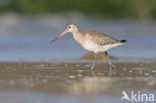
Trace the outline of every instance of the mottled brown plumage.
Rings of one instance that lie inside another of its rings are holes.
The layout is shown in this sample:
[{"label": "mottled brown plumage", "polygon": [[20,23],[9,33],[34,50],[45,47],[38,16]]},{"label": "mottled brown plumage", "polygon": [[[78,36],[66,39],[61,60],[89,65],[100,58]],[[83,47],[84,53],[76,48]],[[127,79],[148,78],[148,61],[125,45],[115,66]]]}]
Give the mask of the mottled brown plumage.
[{"label": "mottled brown plumage", "polygon": [[84,31],[86,32],[82,32],[82,35],[88,36],[85,38],[87,38],[93,41],[99,45],[101,46],[115,44],[116,43],[120,43],[120,40],[115,39],[103,33],[94,31]]}]

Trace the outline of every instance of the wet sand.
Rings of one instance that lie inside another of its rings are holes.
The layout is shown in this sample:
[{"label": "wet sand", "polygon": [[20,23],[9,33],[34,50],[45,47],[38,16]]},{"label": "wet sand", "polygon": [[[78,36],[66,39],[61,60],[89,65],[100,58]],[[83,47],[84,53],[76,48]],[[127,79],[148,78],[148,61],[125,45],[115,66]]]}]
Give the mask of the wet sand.
[{"label": "wet sand", "polygon": [[[78,17],[74,15],[70,15],[48,14],[29,17],[12,13],[7,15],[2,14],[0,20],[0,46],[1,50],[0,57],[0,103],[72,103],[121,103],[122,91],[129,93],[132,91],[144,93],[149,92],[155,94],[156,98],[156,60],[151,60],[156,58],[155,52],[156,36],[156,23],[152,21],[150,22],[142,22],[134,20],[103,20],[96,18],[83,17],[83,16]],[[107,63],[103,61],[105,56],[100,54],[99,57],[102,61],[98,61],[95,71],[97,77],[92,76],[90,69],[91,59],[95,57],[89,54],[85,55],[87,52],[74,41],[71,34],[66,35],[52,45],[48,43],[61,32],[68,23],[73,23],[79,26],[80,31],[89,30],[94,30],[102,32],[118,39],[125,39],[129,41],[125,45],[112,49],[108,53],[112,58],[112,60],[117,69],[113,71],[111,76],[109,76],[109,67]],[[135,58],[151,58],[145,60]],[[119,60],[123,58],[127,58],[124,60]]]},{"label": "wet sand", "polygon": [[129,62],[118,62],[114,63],[116,70],[113,70],[112,74],[113,75],[109,76],[109,65],[105,62],[98,62],[95,68],[96,77],[91,75],[90,68],[90,63],[61,63],[57,62],[53,63],[38,63],[16,62],[1,62],[0,65],[0,102],[7,103],[12,103],[11,101],[18,103],[27,103],[27,102],[31,103],[39,101],[42,103],[56,101],[60,100],[60,102],[64,100],[64,103],[70,102],[79,103],[80,101],[84,103],[90,103],[90,99],[93,103],[99,101],[99,103],[105,102],[114,103],[115,100],[116,103],[120,103],[120,99],[122,95],[122,91],[135,91],[150,92],[156,95],[156,61],[150,60],[151,61]]}]

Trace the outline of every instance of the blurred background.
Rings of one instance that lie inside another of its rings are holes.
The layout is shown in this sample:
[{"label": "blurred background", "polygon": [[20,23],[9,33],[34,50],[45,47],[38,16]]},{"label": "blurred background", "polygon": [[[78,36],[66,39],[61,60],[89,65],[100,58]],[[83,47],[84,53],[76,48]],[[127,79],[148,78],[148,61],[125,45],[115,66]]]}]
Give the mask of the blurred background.
[{"label": "blurred background", "polygon": [[100,1],[92,0],[76,0],[78,1],[69,0],[65,1],[65,0],[22,0],[1,0],[0,5],[0,10],[2,13],[9,12],[14,12],[20,14],[33,14],[50,13],[56,13],[77,12],[82,14],[86,16],[88,15],[89,16],[105,18],[110,19],[124,19],[129,18],[134,19],[145,20],[145,21],[149,20],[156,19],[156,5],[155,7],[156,1],[154,0],[149,0],[151,1],[143,0],[117,0],[119,1],[113,0],[98,0]]},{"label": "blurred background", "polygon": [[0,61],[43,61],[64,60],[64,59],[68,60],[80,58],[88,52],[84,50],[72,39],[71,33],[65,36],[53,44],[49,44],[49,41],[62,32],[68,24],[72,23],[77,25],[80,31],[89,30],[94,30],[98,31],[103,32],[113,37],[120,39],[127,39],[129,42],[125,45],[109,51],[112,55],[123,58],[155,58],[156,56],[154,52],[156,51],[155,45],[156,21],[155,23],[156,15],[156,1],[154,0],[147,1],[147,0],[98,0],[0,0],[0,49]]},{"label": "blurred background", "polygon": [[[156,61],[155,63],[156,54],[156,0],[0,0],[0,103],[71,103],[121,103],[122,91],[124,91],[129,94],[132,91],[142,93],[153,93],[156,97]],[[108,52],[112,57],[116,57],[112,61],[115,65],[117,69],[113,71],[111,76],[108,75],[110,74],[108,63],[104,60],[98,61],[98,62],[95,68],[95,73],[97,77],[92,76],[90,72],[91,61],[79,59],[89,52],[78,45],[73,39],[70,33],[61,38],[52,44],[48,42],[65,30],[66,26],[71,23],[77,25],[80,31],[89,30],[93,30],[105,33],[117,39],[125,39],[129,42],[121,46],[110,50]],[[125,100],[124,103],[133,103]]]}]

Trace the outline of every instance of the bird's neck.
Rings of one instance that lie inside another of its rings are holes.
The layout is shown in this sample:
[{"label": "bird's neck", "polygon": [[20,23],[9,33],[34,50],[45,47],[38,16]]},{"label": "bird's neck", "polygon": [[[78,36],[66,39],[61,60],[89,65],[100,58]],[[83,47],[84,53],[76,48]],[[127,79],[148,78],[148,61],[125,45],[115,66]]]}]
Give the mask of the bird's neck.
[{"label": "bird's neck", "polygon": [[76,35],[80,33],[79,30],[76,30],[71,33],[74,35]]},{"label": "bird's neck", "polygon": [[82,32],[76,31],[72,33],[75,40],[76,40],[81,46],[84,40],[82,39],[84,39],[82,34],[80,33]]}]

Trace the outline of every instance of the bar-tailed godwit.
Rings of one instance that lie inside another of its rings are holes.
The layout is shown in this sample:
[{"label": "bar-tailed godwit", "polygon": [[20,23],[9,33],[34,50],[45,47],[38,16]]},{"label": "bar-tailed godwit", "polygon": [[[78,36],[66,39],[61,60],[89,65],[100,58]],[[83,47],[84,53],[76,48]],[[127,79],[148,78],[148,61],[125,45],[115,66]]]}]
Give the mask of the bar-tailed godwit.
[{"label": "bar-tailed godwit", "polygon": [[97,53],[102,52],[104,52],[106,54],[108,62],[110,66],[110,72],[112,68],[115,68],[110,61],[108,55],[106,51],[112,48],[116,47],[125,43],[127,41],[125,40],[118,40],[111,37],[103,33],[94,31],[88,31],[80,32],[77,27],[77,26],[73,24],[69,24],[71,25],[68,25],[64,32],[62,33],[51,41],[50,41],[51,43],[55,41],[56,40],[69,32],[72,33],[73,37],[78,44],[79,44],[85,49],[89,51],[91,51],[95,53],[95,59],[92,66],[91,67],[91,71],[94,76],[95,74],[93,70],[95,66],[97,58]]}]

